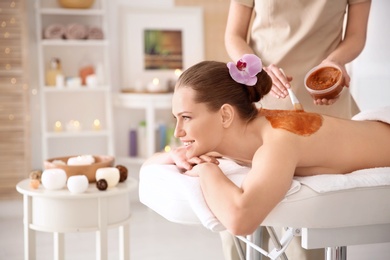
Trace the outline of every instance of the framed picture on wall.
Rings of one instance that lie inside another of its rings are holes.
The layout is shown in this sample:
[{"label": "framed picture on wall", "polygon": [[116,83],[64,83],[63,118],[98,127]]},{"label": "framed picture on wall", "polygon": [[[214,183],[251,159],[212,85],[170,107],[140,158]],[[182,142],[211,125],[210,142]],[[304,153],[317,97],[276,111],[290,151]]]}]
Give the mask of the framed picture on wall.
[{"label": "framed picture on wall", "polygon": [[138,90],[144,88],[154,80],[158,79],[159,84],[166,85],[177,78],[177,71],[182,71],[204,59],[203,13],[201,7],[175,7],[173,8],[125,8],[121,13],[121,71],[123,88]]}]

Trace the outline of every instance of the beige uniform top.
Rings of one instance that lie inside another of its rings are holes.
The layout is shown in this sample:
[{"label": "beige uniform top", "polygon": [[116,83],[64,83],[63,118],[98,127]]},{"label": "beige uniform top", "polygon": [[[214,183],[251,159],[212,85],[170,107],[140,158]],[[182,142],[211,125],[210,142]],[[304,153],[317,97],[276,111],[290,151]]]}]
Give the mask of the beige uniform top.
[{"label": "beige uniform top", "polygon": [[[348,5],[368,0],[287,0],[233,0],[249,7],[254,7],[255,15],[251,30],[250,45],[266,66],[272,63],[283,69],[287,75],[291,75],[293,79],[291,86],[306,111],[316,112],[345,118],[349,118],[359,111],[351,96],[348,88],[344,88],[340,97],[335,104],[329,106],[323,105],[319,106],[313,104],[313,100],[304,87],[304,75],[312,68],[317,65],[336,48],[342,39],[344,16]],[[278,99],[269,94],[261,101],[263,107],[271,109],[293,109],[290,98]]]}]

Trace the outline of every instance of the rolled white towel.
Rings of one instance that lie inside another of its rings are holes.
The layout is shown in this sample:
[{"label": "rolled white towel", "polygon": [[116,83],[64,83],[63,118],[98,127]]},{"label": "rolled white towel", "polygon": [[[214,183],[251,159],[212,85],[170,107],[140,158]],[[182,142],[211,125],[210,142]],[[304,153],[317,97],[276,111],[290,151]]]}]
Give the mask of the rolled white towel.
[{"label": "rolled white towel", "polygon": [[101,28],[95,27],[89,27],[87,30],[87,39],[95,39],[99,40],[104,38],[104,34]]},{"label": "rolled white towel", "polygon": [[77,39],[75,40],[82,39],[86,39],[87,35],[87,27],[81,24],[71,23],[73,24],[69,24],[66,26],[65,37],[67,39]]},{"label": "rolled white towel", "polygon": [[47,39],[63,39],[66,31],[65,26],[61,24],[51,24],[44,29],[44,38]]}]

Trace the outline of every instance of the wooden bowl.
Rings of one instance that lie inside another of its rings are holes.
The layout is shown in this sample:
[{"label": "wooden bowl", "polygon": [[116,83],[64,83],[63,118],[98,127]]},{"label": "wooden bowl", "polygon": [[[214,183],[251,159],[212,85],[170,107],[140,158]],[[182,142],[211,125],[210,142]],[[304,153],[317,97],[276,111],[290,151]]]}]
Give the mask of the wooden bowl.
[{"label": "wooden bowl", "polygon": [[94,0],[58,0],[59,3],[61,7],[68,8],[81,9],[85,9],[89,8],[94,4]]},{"label": "wooden bowl", "polygon": [[[75,156],[62,157],[47,159],[44,163],[44,168],[47,169],[58,168],[63,169],[66,173],[68,178],[75,175],[86,175],[89,182],[96,182],[95,176],[97,169],[105,167],[113,167],[115,160],[113,156],[101,155],[94,155],[95,163],[88,165],[67,165],[67,162],[70,157],[77,157]],[[53,163],[53,161],[61,161],[65,163],[64,165],[58,164]]]}]

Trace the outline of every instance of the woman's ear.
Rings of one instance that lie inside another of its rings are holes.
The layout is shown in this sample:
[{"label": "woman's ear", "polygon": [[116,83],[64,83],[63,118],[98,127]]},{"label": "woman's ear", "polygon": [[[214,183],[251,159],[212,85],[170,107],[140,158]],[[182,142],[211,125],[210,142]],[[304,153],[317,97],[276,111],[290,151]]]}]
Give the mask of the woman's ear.
[{"label": "woman's ear", "polygon": [[234,118],[235,113],[234,109],[231,105],[227,104],[225,104],[221,106],[220,111],[221,115],[222,123],[225,128],[229,127],[232,123]]}]

